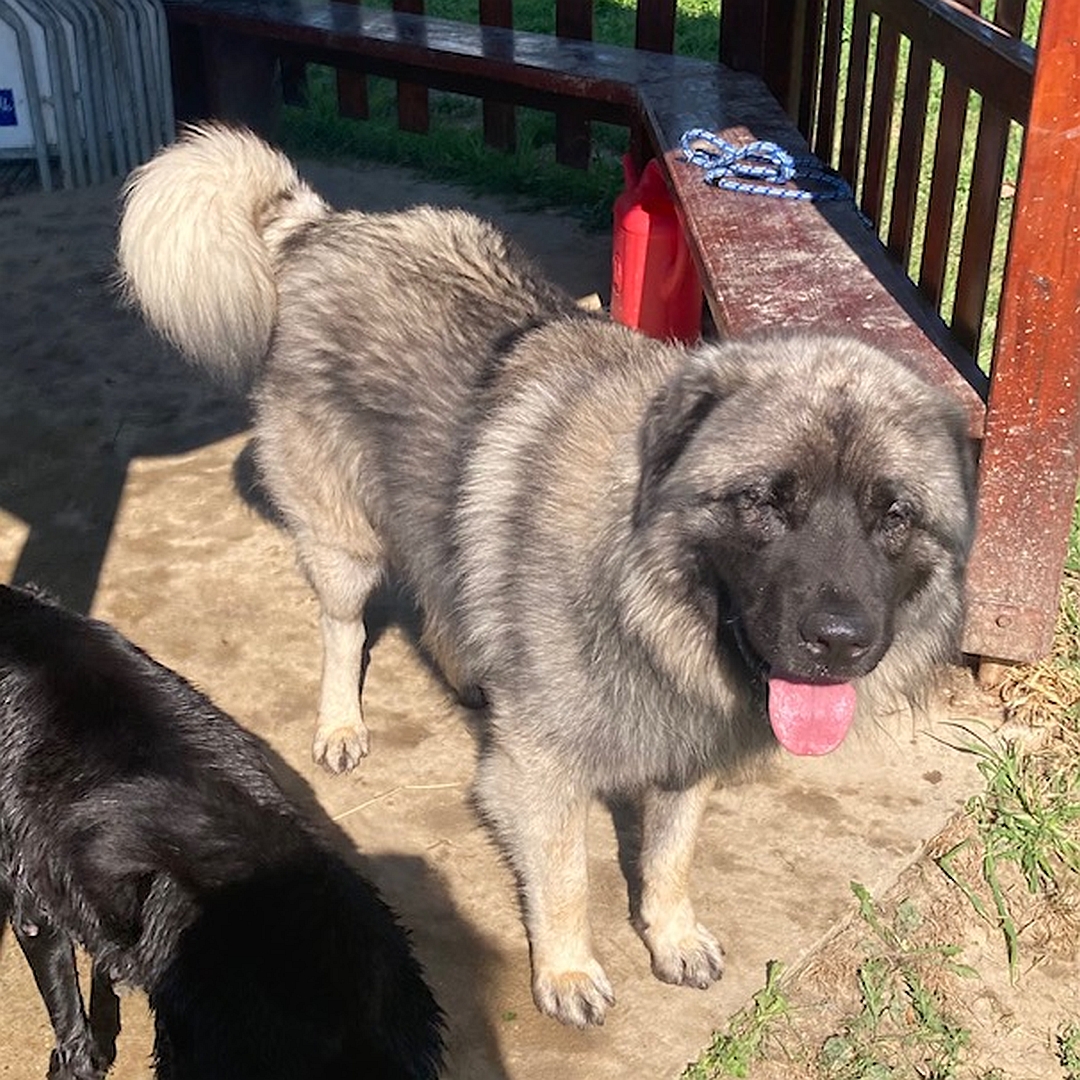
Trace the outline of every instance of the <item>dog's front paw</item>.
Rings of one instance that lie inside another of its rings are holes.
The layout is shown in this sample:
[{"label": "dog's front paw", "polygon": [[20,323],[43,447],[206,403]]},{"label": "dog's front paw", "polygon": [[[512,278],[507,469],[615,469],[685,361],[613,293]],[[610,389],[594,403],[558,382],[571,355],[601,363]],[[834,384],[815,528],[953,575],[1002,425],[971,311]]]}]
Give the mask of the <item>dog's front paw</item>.
[{"label": "dog's front paw", "polygon": [[96,1049],[89,1039],[84,1040],[80,1039],[77,1043],[54,1048],[51,1053],[47,1076],[48,1080],[104,1080],[110,1064]]},{"label": "dog's front paw", "polygon": [[354,769],[369,752],[370,744],[369,732],[365,726],[342,725],[335,727],[317,727],[312,750],[314,761],[334,773],[339,774]]},{"label": "dog's front paw", "polygon": [[651,964],[654,975],[664,982],[704,989],[721,978],[724,970],[724,953],[716,938],[700,924],[694,922],[688,926],[669,927],[666,932],[658,932],[654,929],[643,931],[643,937],[651,955]]},{"label": "dog's front paw", "polygon": [[615,1004],[615,999],[609,980],[598,962],[591,960],[584,970],[555,971],[540,971],[533,977],[533,998],[539,1010],[565,1024],[580,1028],[603,1024],[607,1009]]}]

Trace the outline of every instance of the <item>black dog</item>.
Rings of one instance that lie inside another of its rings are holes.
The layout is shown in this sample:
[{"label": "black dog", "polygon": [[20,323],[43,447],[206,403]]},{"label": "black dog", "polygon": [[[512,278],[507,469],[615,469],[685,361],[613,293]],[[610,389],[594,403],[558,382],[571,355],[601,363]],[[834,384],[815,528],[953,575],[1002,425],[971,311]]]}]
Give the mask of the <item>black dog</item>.
[{"label": "black dog", "polygon": [[[57,1037],[48,1075],[55,1080],[99,1080],[112,1063],[119,1014],[113,980],[145,988],[154,1012],[156,1076],[174,1080],[339,1080],[346,1078],[434,1078],[441,1062],[441,1016],[403,931],[373,887],[334,852],[277,783],[257,742],[178,675],[149,658],[109,626],[66,611],[36,594],[0,586],[0,930],[9,917],[46,1004]],[[73,942],[85,946],[94,963],[89,1016],[76,981]]]}]

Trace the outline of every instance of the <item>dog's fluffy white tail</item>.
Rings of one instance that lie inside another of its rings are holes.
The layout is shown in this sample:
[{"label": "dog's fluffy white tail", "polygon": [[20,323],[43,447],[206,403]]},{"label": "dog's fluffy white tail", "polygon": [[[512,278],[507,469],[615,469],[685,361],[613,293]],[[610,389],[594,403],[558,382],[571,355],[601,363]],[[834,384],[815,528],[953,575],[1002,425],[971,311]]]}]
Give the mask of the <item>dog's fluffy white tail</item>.
[{"label": "dog's fluffy white tail", "polygon": [[189,128],[180,139],[131,173],[124,187],[118,245],[119,278],[126,298],[138,305],[148,323],[180,349],[189,359],[222,380],[247,384],[268,348],[278,306],[274,267],[276,245],[300,225],[328,214],[330,208],[301,180],[290,161],[249,131],[211,123]]}]

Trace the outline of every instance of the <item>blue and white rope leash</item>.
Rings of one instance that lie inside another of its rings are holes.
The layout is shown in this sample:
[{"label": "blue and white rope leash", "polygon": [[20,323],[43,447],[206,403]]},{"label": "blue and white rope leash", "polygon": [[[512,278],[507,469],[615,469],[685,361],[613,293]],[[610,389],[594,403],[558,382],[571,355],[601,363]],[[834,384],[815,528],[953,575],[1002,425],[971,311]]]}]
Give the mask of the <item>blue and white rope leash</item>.
[{"label": "blue and white rope leash", "polygon": [[[739,146],[728,142],[709,130],[694,127],[681,136],[681,148],[687,161],[703,169],[705,183],[727,190],[786,199],[815,201],[826,200],[853,200],[853,193],[847,181],[836,171],[823,165],[816,158],[805,156],[795,157],[775,143],[760,140]],[[813,187],[787,187],[791,181],[813,184]]]}]

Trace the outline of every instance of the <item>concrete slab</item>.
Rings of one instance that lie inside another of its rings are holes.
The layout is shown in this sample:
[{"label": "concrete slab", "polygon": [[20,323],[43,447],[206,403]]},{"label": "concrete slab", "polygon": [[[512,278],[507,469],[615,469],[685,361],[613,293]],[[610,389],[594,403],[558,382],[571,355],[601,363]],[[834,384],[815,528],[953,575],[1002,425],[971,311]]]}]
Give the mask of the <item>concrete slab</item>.
[{"label": "concrete slab", "polygon": [[[296,785],[366,854],[373,877],[409,927],[449,1021],[449,1077],[477,1080],[604,1080],[617,1077],[675,1077],[763,980],[767,960],[797,961],[851,908],[851,879],[877,889],[894,880],[974,788],[972,764],[909,719],[895,718],[823,760],[778,758],[756,775],[715,793],[706,819],[695,886],[700,916],[719,935],[728,953],[728,974],[706,992],[667,987],[652,978],[646,952],[630,926],[611,817],[598,808],[592,819],[590,865],[597,946],[619,1001],[602,1031],[570,1032],[536,1014],[529,993],[527,949],[510,874],[468,804],[476,748],[465,716],[413,650],[407,628],[390,626],[374,645],[365,697],[374,753],[354,775],[333,778],[314,767],[309,754],[319,663],[316,604],[297,573],[288,539],[239,497],[248,438],[243,408],[196,379],[114,302],[109,280],[116,190],[112,187],[6,199],[0,212],[0,579],[39,581],[71,605],[112,621],[139,644],[195,682],[273,747]],[[313,182],[335,204],[381,209],[425,201],[466,205],[501,222],[574,294],[609,293],[609,239],[584,233],[561,215],[523,212],[391,169],[308,167]],[[0,1079],[27,1080],[44,1075],[51,1041],[47,1019],[9,932],[0,951]],[[152,1030],[141,994],[126,995],[116,1078],[147,1077]]]}]

